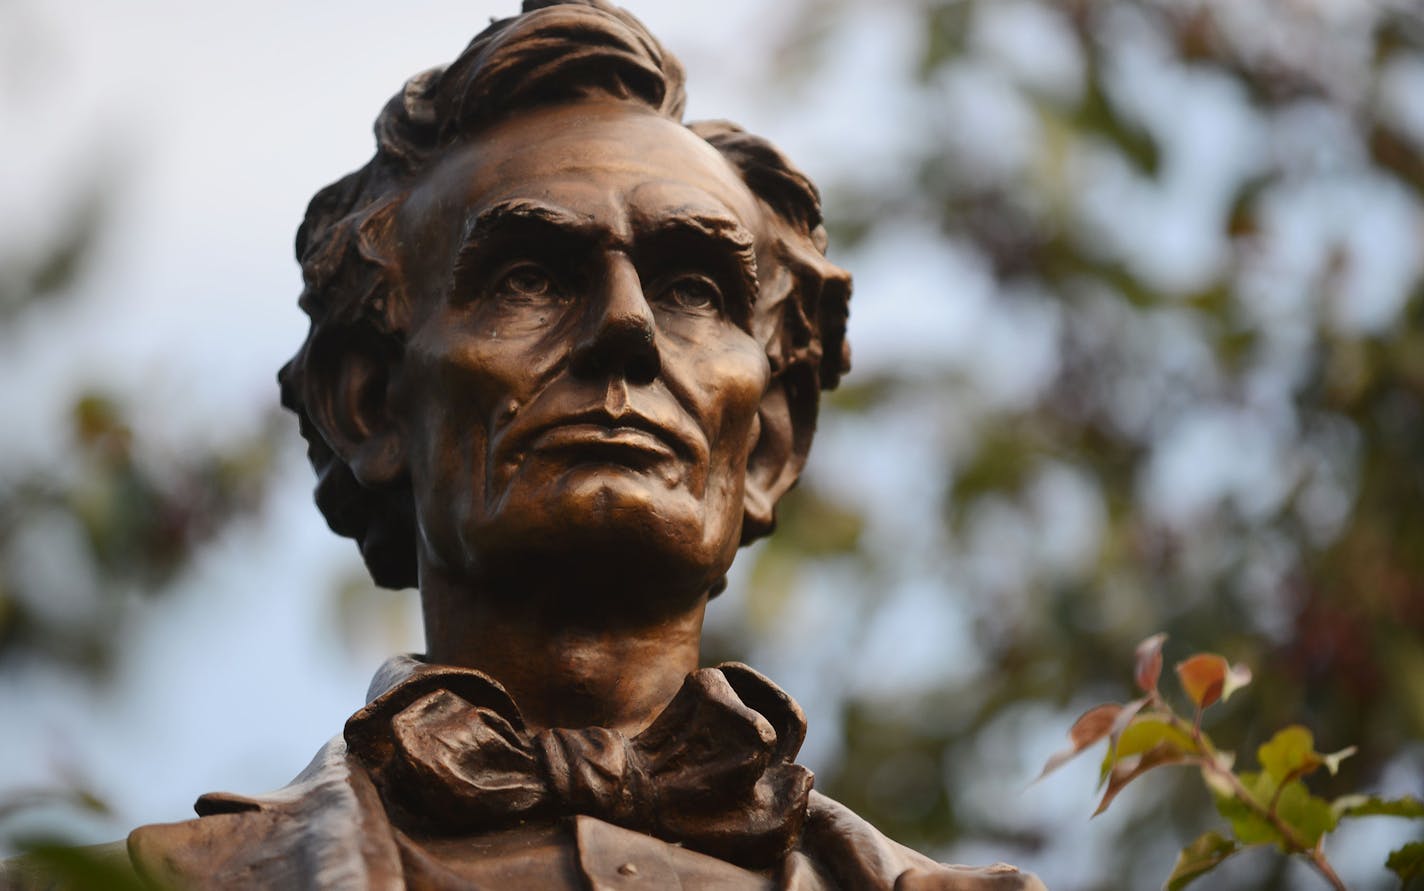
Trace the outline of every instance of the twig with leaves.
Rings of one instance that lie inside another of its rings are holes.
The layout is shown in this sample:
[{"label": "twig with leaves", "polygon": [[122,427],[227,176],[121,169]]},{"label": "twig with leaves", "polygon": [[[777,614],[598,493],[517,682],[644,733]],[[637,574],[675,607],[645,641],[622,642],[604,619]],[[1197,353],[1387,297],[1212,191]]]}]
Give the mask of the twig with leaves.
[{"label": "twig with leaves", "polygon": [[[1347,795],[1328,801],[1312,794],[1302,780],[1323,767],[1333,775],[1343,760],[1356,752],[1353,746],[1326,755],[1315,751],[1312,731],[1300,725],[1287,726],[1256,750],[1260,770],[1237,772],[1233,753],[1221,750],[1202,729],[1202,715],[1209,706],[1225,700],[1251,680],[1250,669],[1212,653],[1198,653],[1176,665],[1176,674],[1194,709],[1189,720],[1175,710],[1159,691],[1165,633],[1145,639],[1136,650],[1135,681],[1143,696],[1129,702],[1100,704],[1081,715],[1069,731],[1071,746],[1048,759],[1039,780],[1089,747],[1106,738],[1109,745],[1099,774],[1103,795],[1094,815],[1102,813],[1128,784],[1151,769],[1169,765],[1196,767],[1213,795],[1220,814],[1229,822],[1230,834],[1210,830],[1183,849],[1164,889],[1177,891],[1237,853],[1251,846],[1273,844],[1285,854],[1303,857],[1336,891],[1349,891],[1325,854],[1324,839],[1343,819],[1368,816],[1424,818],[1424,802],[1412,797],[1389,799],[1364,795]],[[1424,841],[1414,841],[1390,853],[1386,866],[1405,884],[1424,875]]]}]

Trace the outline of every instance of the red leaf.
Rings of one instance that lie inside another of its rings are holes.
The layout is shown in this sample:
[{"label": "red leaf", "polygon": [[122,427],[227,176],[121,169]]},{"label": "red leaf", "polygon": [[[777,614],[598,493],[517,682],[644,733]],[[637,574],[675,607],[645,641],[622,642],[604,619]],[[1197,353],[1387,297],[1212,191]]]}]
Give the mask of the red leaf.
[{"label": "red leaf", "polygon": [[1079,717],[1069,731],[1070,746],[1049,758],[1039,776],[1035,781],[1040,780],[1085,749],[1112,733],[1119,717],[1125,711],[1124,706],[1114,703],[1107,703],[1092,708]]},{"label": "red leaf", "polygon": [[1164,633],[1158,633],[1142,641],[1136,649],[1135,679],[1138,686],[1143,692],[1151,693],[1156,690],[1163,662],[1162,655],[1162,647],[1168,636]]},{"label": "red leaf", "polygon": [[1199,709],[1204,709],[1220,699],[1229,673],[1231,669],[1226,659],[1220,655],[1201,652],[1176,665],[1176,673],[1187,695]]}]

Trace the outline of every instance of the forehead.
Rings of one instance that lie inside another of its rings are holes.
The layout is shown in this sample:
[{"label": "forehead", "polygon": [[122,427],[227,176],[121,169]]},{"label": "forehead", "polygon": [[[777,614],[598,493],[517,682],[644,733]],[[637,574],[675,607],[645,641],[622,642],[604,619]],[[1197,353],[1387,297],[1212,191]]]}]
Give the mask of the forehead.
[{"label": "forehead", "polygon": [[401,214],[405,225],[425,229],[432,224],[448,231],[448,225],[465,223],[486,208],[505,201],[527,199],[560,206],[615,235],[633,237],[642,226],[681,215],[730,216],[754,232],[759,228],[759,205],[736,172],[717,150],[680,124],[633,104],[612,101],[579,103],[523,112],[448,151],[426,174],[407,198]]}]

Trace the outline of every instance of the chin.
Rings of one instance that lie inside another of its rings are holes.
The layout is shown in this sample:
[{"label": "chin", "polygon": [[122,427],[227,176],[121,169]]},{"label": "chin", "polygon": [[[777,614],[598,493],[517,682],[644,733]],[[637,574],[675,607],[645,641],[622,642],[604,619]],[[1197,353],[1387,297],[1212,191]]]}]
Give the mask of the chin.
[{"label": "chin", "polygon": [[573,480],[531,498],[520,492],[502,501],[506,508],[463,534],[472,565],[483,567],[494,580],[515,583],[537,579],[545,585],[655,597],[702,596],[730,567],[740,532],[739,524],[725,522],[722,512],[714,512],[683,488],[608,474],[604,469],[596,479]]}]

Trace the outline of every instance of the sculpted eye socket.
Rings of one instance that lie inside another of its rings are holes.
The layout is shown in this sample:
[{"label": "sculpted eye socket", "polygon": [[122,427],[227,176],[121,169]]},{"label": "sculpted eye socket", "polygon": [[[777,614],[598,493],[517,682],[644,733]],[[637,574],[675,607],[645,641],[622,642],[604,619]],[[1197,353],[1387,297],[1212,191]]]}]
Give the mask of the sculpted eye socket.
[{"label": "sculpted eye socket", "polygon": [[552,276],[536,263],[525,261],[513,265],[505,270],[497,279],[493,291],[496,296],[517,299],[542,299],[557,298],[560,294]]},{"label": "sculpted eye socket", "polygon": [[676,308],[688,311],[702,312],[719,310],[722,305],[722,293],[714,281],[705,275],[689,273],[674,278],[663,287],[658,296],[661,302]]}]

